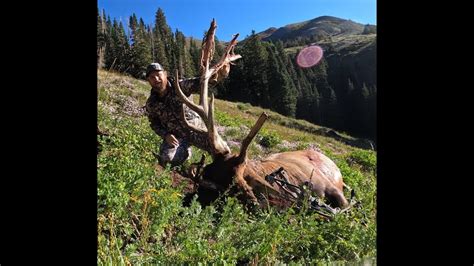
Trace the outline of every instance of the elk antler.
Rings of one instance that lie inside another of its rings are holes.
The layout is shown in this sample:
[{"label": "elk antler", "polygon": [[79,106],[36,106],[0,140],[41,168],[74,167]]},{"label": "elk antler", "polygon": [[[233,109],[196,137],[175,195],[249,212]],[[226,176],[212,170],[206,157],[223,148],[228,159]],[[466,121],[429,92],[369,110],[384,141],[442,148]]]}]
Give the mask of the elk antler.
[{"label": "elk antler", "polygon": [[[201,74],[200,79],[200,84],[201,88],[199,105],[197,105],[187,98],[180,88],[178,79],[179,75],[178,70],[176,70],[175,87],[176,91],[182,102],[186,104],[189,108],[197,113],[205,123],[212,150],[210,152],[214,158],[217,155],[224,155],[230,153],[230,149],[229,148],[219,135],[214,124],[214,96],[212,93],[209,101],[208,96],[209,79],[220,70],[223,66],[242,57],[239,55],[235,55],[233,50],[237,42],[238,33],[235,35],[227,47],[224,54],[216,65],[212,67],[209,66],[211,60],[214,52],[215,43],[214,41],[215,31],[217,27],[215,19],[213,19],[209,29],[204,40],[202,48],[200,70]],[[190,129],[199,132],[206,132],[205,130],[189,124],[183,116],[184,120]]]},{"label": "elk antler", "polygon": [[251,142],[261,128],[268,117],[268,115],[264,112],[263,112],[248,134],[247,137],[243,140],[239,156],[239,161],[242,162],[246,160],[246,158],[247,150]]}]

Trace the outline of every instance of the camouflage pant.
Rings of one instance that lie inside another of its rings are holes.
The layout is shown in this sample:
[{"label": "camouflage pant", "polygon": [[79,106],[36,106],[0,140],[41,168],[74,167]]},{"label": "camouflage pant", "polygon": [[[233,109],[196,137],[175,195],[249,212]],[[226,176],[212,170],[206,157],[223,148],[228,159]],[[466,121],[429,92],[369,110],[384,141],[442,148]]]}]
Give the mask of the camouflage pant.
[{"label": "camouflage pant", "polygon": [[[160,151],[159,160],[160,164],[164,166],[167,163],[171,163],[172,166],[180,165],[190,158],[192,154],[190,145],[196,146],[196,147],[205,151],[210,151],[211,147],[207,133],[191,132],[190,130],[187,135],[186,139],[181,138],[177,138],[179,145],[176,147],[170,145],[164,140],[160,147]],[[201,128],[205,129],[204,122],[196,115],[189,120],[188,119],[188,123]]]},{"label": "camouflage pant", "polygon": [[163,141],[160,147],[159,159],[159,163],[164,166],[166,163],[170,163],[173,166],[180,165],[184,163],[192,154],[190,145],[187,141],[182,139],[178,139],[179,145],[175,147],[169,144],[164,140]]}]

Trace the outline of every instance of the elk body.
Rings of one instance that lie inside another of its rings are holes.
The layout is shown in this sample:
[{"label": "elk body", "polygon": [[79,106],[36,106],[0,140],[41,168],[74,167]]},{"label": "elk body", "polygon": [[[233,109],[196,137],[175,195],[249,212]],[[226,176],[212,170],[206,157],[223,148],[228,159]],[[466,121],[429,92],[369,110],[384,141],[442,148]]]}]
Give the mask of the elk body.
[{"label": "elk body", "polygon": [[294,203],[285,196],[292,193],[288,189],[267,181],[265,177],[282,166],[288,182],[297,186],[309,185],[311,191],[320,197],[325,198],[332,207],[345,207],[348,203],[343,194],[343,184],[342,176],[337,166],[327,157],[321,153],[314,150],[303,150],[273,154],[262,160],[248,160],[247,155],[247,150],[251,142],[263,125],[268,116],[263,112],[242,143],[240,154],[232,154],[226,143],[218,134],[214,124],[214,98],[212,94],[208,102],[208,86],[209,78],[225,65],[242,57],[233,53],[238,34],[231,40],[219,62],[211,68],[209,64],[214,50],[214,36],[216,28],[215,20],[213,20],[203,43],[201,59],[201,81],[200,104],[196,105],[183,94],[178,84],[178,72],[176,71],[175,87],[181,99],[188,107],[197,112],[206,124],[206,130],[189,125],[189,130],[207,131],[212,148],[209,152],[212,156],[213,162],[205,167],[202,174],[202,183],[212,184],[219,191],[227,190],[234,182],[239,191],[243,192],[244,198],[260,205],[268,204],[279,207],[287,207]]}]

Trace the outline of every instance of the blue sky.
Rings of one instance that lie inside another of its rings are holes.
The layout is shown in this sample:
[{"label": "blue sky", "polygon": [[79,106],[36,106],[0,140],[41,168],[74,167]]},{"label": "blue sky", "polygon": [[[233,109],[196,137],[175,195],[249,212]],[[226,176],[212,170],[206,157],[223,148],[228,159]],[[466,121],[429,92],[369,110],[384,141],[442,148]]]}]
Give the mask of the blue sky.
[{"label": "blue sky", "polygon": [[219,40],[229,41],[234,33],[240,33],[239,41],[243,39],[254,30],[258,33],[270,27],[280,27],[289,24],[303,21],[326,15],[349,19],[362,24],[376,24],[376,0],[206,0],[98,0],[99,10],[105,9],[107,15],[118,20],[121,18],[124,25],[132,13],[136,14],[137,18],[142,18],[146,24],[154,24],[154,17],[159,6],[164,12],[168,23],[174,32],[177,28],[186,35],[201,39],[205,30],[207,30],[212,19],[216,19],[218,26],[216,34]]}]

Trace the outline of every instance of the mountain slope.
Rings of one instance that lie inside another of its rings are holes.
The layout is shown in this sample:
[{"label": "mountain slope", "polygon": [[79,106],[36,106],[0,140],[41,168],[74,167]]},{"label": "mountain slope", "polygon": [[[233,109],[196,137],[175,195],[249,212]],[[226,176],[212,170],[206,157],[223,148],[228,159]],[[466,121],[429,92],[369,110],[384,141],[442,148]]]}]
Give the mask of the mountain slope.
[{"label": "mountain slope", "polygon": [[[365,25],[348,20],[329,16],[322,16],[311,20],[287,25],[279,28],[272,28],[257,34],[265,41],[286,41],[307,39],[306,44],[312,42],[318,44],[323,48],[325,57],[329,65],[328,72],[330,83],[338,94],[344,94],[344,90],[347,84],[349,78],[357,89],[364,85],[369,86],[376,86],[376,25]],[[306,46],[304,45],[285,48],[289,54],[294,54]]]},{"label": "mountain slope", "polygon": [[[280,40],[285,41],[298,38],[318,37],[318,39],[328,36],[336,36],[355,35],[364,33],[365,25],[358,23],[352,21],[330,16],[321,16],[311,20],[290,24],[277,29],[273,27],[257,34],[265,41],[271,41]],[[369,30],[373,31],[373,27]]]}]

